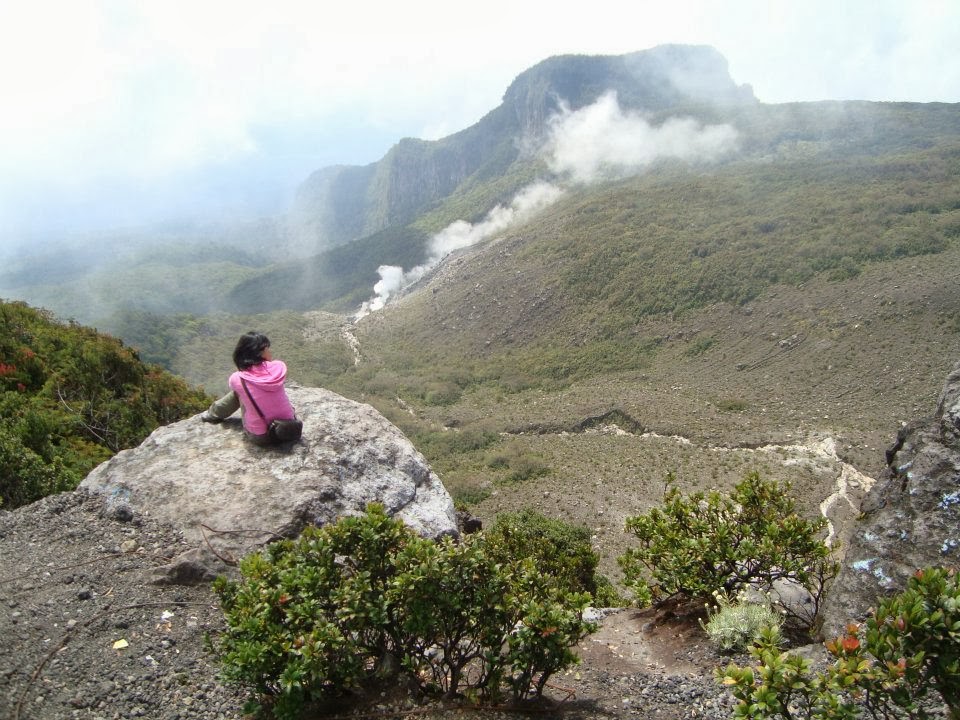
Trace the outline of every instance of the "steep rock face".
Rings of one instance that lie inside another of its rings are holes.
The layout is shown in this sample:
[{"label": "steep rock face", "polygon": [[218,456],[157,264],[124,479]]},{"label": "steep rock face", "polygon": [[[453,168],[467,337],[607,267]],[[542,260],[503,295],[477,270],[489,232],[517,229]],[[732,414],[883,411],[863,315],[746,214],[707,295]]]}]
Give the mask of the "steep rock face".
[{"label": "steep rock face", "polygon": [[849,620],[862,620],[879,597],[904,590],[909,578],[917,569],[928,566],[960,566],[960,366],[959,362],[948,376],[933,417],[907,425],[900,431],[896,442],[887,452],[887,468],[862,503],[863,518],[851,537],[841,572],[834,583],[824,609],[824,633],[828,636],[837,634]]},{"label": "steep rock face", "polygon": [[374,500],[425,537],[456,533],[456,519],[452,501],[442,484],[410,442],[376,410],[323,389],[292,386],[287,390],[300,418],[305,422],[302,441],[274,448],[260,448],[244,440],[239,415],[218,425],[205,424],[198,416],[158,429],[137,448],[123,451],[94,470],[80,485],[88,491],[107,496],[109,506],[119,513],[143,513],[182,530],[199,547],[233,559],[278,536],[295,536],[308,524],[327,524],[342,516],[359,514]]},{"label": "steep rock face", "polygon": [[546,135],[550,118],[564,105],[574,110],[593,103],[607,91],[616,91],[623,107],[655,112],[686,104],[752,104],[756,101],[749,86],[738,86],[730,79],[726,60],[715,49],[704,46],[668,45],[620,56],[560,56],[547,59],[520,74],[505,92],[502,104],[471,127],[435,142],[404,138],[376,164],[362,168],[337,167],[318,170],[299,189],[289,216],[289,240],[298,253],[317,253],[391,226],[406,223],[427,207],[451,195],[465,183],[496,168],[498,176],[511,163],[524,158],[521,149]]}]

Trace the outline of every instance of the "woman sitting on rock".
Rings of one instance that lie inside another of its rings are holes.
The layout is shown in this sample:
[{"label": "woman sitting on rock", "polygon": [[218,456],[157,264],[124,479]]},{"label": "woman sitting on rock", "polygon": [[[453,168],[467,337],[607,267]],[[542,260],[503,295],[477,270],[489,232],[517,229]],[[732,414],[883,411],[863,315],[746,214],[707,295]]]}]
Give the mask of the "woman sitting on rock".
[{"label": "woman sitting on rock", "polygon": [[284,389],[287,367],[283,361],[272,359],[269,339],[261,333],[251,332],[241,336],[233,353],[233,359],[238,371],[231,374],[228,383],[230,391],[214,403],[201,417],[206,422],[219,423],[241,408],[242,420],[246,436],[257,445],[267,445],[299,438],[299,427],[295,432],[296,436],[278,436],[276,427],[271,433],[271,424],[275,421],[296,421],[295,412]]}]

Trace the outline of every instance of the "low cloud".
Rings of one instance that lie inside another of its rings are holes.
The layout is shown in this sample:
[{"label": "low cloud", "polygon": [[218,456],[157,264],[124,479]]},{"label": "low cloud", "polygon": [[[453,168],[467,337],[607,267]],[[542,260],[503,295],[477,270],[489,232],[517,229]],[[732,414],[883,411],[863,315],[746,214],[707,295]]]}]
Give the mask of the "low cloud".
[{"label": "low cloud", "polygon": [[576,111],[565,111],[554,118],[546,148],[547,161],[552,171],[575,182],[586,183],[638,174],[660,159],[676,159],[692,163],[717,161],[737,149],[738,133],[730,124],[704,125],[690,117],[671,118],[656,127],[639,113],[621,110],[615,93],[610,91],[593,104]]}]

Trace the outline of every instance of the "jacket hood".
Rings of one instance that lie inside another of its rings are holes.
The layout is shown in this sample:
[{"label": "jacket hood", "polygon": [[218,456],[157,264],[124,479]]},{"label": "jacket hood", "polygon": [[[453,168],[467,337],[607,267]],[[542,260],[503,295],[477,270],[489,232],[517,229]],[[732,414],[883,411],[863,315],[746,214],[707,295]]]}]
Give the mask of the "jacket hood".
[{"label": "jacket hood", "polygon": [[287,370],[285,362],[277,360],[271,360],[262,362],[245,370],[238,371],[239,376],[248,382],[253,383],[265,390],[278,390],[283,388]]}]

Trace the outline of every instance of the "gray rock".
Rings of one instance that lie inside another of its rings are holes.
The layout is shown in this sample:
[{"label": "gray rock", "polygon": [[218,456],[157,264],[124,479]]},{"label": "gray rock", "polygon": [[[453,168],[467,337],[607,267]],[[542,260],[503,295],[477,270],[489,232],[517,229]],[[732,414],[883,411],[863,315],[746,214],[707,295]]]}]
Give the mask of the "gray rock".
[{"label": "gray rock", "polygon": [[948,376],[933,417],[909,424],[900,430],[896,443],[886,452],[887,467],[862,503],[862,518],[850,538],[841,571],[832,586],[823,609],[823,633],[828,637],[839,634],[847,622],[863,620],[881,597],[902,591],[915,570],[930,566],[955,566],[960,564],[960,366],[959,362]]},{"label": "gray rock", "polygon": [[224,564],[218,563],[216,557],[209,551],[205,552],[199,548],[194,548],[174,558],[171,563],[159,567],[154,570],[152,582],[158,585],[194,585],[211,581],[224,570]]},{"label": "gray rock", "polygon": [[344,516],[361,514],[369,502],[378,502],[422,536],[457,535],[456,517],[451,497],[421,455],[401,432],[372,407],[355,402],[324,389],[290,386],[287,391],[304,425],[302,440],[272,448],[259,447],[244,439],[239,417],[215,425],[202,422],[199,416],[157,429],[139,447],[121,452],[92,471],[80,486],[88,491],[106,496],[108,502],[180,528],[191,542],[206,548],[224,560],[234,560],[271,539],[296,536],[308,524],[324,525]]}]

